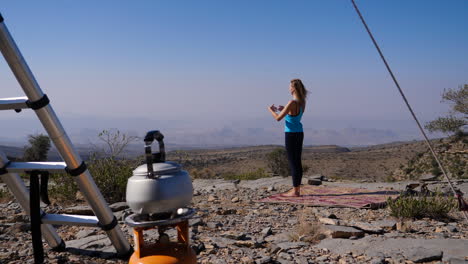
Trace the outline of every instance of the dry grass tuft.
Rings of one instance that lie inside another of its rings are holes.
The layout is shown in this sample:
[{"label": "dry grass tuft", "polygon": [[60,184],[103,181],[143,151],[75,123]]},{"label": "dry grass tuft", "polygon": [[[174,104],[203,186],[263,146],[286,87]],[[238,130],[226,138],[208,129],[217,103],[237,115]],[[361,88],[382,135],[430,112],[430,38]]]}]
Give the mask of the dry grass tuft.
[{"label": "dry grass tuft", "polygon": [[306,214],[302,214],[298,219],[298,223],[296,228],[289,234],[290,241],[299,241],[303,242],[316,243],[323,239],[327,237],[325,231],[325,229],[321,223],[316,220],[309,220],[306,216]]},{"label": "dry grass tuft", "polygon": [[0,203],[6,202],[12,199],[12,194],[6,189],[0,189]]}]

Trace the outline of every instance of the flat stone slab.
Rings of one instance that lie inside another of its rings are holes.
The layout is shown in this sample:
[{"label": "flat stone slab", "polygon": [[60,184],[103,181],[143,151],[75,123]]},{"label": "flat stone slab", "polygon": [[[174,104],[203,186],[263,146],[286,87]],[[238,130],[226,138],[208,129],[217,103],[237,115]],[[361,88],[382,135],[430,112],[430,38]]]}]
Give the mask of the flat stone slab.
[{"label": "flat stone slab", "polygon": [[265,238],[265,241],[269,242],[274,243],[288,242],[290,241],[290,237],[288,232],[282,232],[284,233],[274,234],[276,235],[271,235]]},{"label": "flat stone slab", "polygon": [[463,260],[465,259],[451,258],[449,261],[450,264],[464,264],[468,263],[468,261]]},{"label": "flat stone slab", "polygon": [[[69,207],[64,209],[63,213],[67,214],[82,215],[94,215],[94,213],[89,205],[79,205],[77,206]],[[109,206],[113,213],[114,212],[118,212],[126,209],[129,208],[126,202],[119,202],[113,204]]]},{"label": "flat stone slab", "polygon": [[291,249],[295,249],[303,247],[309,245],[308,243],[302,242],[283,242],[276,245],[284,251],[287,251]]},{"label": "flat stone slab", "polygon": [[403,256],[406,258],[413,258],[413,262],[417,258],[419,249],[420,257],[424,257],[425,252],[433,252],[428,254],[435,256],[440,252],[442,252],[442,261],[448,261],[451,259],[464,259],[468,254],[468,240],[464,239],[423,239],[401,238],[396,238],[374,237],[368,236],[358,240],[338,239],[331,239],[329,238],[321,241],[316,247],[321,248],[326,248],[336,254],[345,254],[348,252],[352,252],[355,254],[364,254],[368,256],[384,256],[389,258]]},{"label": "flat stone slab", "polygon": [[88,236],[84,238],[74,240],[66,241],[66,246],[81,249],[91,249],[95,250],[103,248],[111,245],[111,243],[107,236],[108,235],[96,235],[92,236]]},{"label": "flat stone slab", "polygon": [[388,231],[395,230],[397,222],[393,220],[377,220],[379,221],[375,221],[371,222],[372,225],[376,227],[378,227],[386,231]]},{"label": "flat stone slab", "polygon": [[324,218],[318,218],[318,221],[324,224],[331,225],[341,225],[341,224],[340,220],[336,219],[328,218],[322,217]]},{"label": "flat stone slab", "polygon": [[91,228],[87,228],[79,231],[75,236],[77,240],[82,239],[89,236],[98,234],[97,233],[98,229]]},{"label": "flat stone slab", "polygon": [[432,174],[426,174],[419,177],[420,182],[421,181],[432,181],[437,180],[438,176],[436,176]]},{"label": "flat stone slab", "polygon": [[94,215],[94,213],[90,207],[86,205],[78,205],[80,206],[69,207],[65,209],[64,209],[63,213],[67,214],[82,215]]},{"label": "flat stone slab", "polygon": [[367,233],[378,234],[380,234],[384,232],[384,230],[378,225],[373,224],[364,222],[359,222],[352,221],[344,223],[344,225],[349,226],[355,227],[360,229]]},{"label": "flat stone slab", "polygon": [[213,237],[208,240],[213,244],[220,248],[225,248],[229,246],[234,244],[236,241],[237,240],[221,237]]},{"label": "flat stone slab", "polygon": [[421,248],[416,248],[407,250],[404,255],[407,259],[416,263],[420,263],[432,261],[442,260],[443,254],[444,253],[440,250],[432,250],[420,247]]},{"label": "flat stone slab", "polygon": [[309,178],[307,181],[308,185],[316,185],[314,186],[321,185],[322,183],[322,181],[318,179],[313,179]]},{"label": "flat stone slab", "polygon": [[126,202],[119,202],[115,203],[109,206],[112,211],[115,212],[121,211],[126,209],[129,208],[129,207]]},{"label": "flat stone slab", "polygon": [[330,235],[333,238],[349,238],[354,236],[355,237],[360,237],[364,235],[364,232],[355,228],[351,227],[344,226],[330,225],[325,225],[326,233]]},{"label": "flat stone slab", "polygon": [[321,181],[324,179],[324,176],[320,174],[314,174],[316,175],[309,176],[308,179],[313,179]]}]

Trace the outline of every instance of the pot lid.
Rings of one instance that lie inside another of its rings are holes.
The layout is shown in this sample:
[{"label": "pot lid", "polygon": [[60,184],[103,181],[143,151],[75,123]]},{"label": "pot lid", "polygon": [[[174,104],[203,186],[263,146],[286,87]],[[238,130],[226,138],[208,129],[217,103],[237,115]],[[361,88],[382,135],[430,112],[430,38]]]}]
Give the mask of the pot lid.
[{"label": "pot lid", "polygon": [[[174,174],[180,171],[181,169],[181,165],[177,163],[168,161],[167,162],[155,163],[151,164],[153,165],[154,175],[161,175]],[[133,175],[136,176],[147,176],[148,171],[147,167],[148,168],[147,164],[144,164],[139,166],[133,171]]]}]

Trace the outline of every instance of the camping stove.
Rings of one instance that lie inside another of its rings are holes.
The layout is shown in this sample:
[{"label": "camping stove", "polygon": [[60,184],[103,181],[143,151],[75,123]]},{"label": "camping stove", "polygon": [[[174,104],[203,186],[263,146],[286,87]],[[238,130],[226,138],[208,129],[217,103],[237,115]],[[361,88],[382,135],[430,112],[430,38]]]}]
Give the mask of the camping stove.
[{"label": "camping stove", "polygon": [[[130,259],[130,264],[196,264],[196,253],[190,248],[189,237],[189,227],[188,220],[195,214],[195,210],[187,207],[190,203],[193,195],[193,189],[191,179],[188,173],[182,169],[179,164],[165,161],[164,137],[158,130],[148,132],[144,139],[145,145],[146,164],[140,166],[133,171],[133,176],[129,178],[127,185],[126,201],[134,213],[125,219],[126,224],[133,228],[134,239],[135,243],[134,252]],[[159,236],[156,243],[150,244],[145,243],[143,232],[152,229],[158,229]],[[177,230],[177,241],[171,241],[166,231],[173,228]],[[151,144],[156,139],[159,144],[159,153],[152,153]]]}]

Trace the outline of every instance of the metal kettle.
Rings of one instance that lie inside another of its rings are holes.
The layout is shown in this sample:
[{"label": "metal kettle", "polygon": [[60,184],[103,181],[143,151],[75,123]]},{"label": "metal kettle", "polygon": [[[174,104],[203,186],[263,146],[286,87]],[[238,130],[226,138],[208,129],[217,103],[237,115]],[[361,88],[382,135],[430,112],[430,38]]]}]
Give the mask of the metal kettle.
[{"label": "metal kettle", "polygon": [[[128,179],[126,193],[126,199],[127,203],[133,212],[137,214],[153,214],[169,212],[174,212],[180,208],[187,207],[190,203],[193,196],[193,188],[190,176],[186,171],[181,169],[181,165],[174,162],[165,161],[165,152],[163,138],[165,137],[157,129],[147,132],[144,140],[145,144],[145,148],[146,164],[140,166],[135,169],[132,176]],[[159,145],[159,153],[152,153],[151,146],[154,140],[158,141]]]}]

